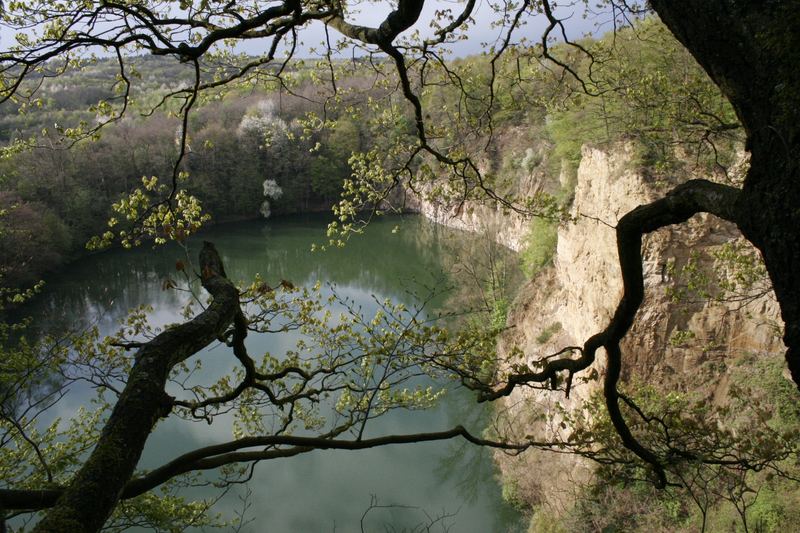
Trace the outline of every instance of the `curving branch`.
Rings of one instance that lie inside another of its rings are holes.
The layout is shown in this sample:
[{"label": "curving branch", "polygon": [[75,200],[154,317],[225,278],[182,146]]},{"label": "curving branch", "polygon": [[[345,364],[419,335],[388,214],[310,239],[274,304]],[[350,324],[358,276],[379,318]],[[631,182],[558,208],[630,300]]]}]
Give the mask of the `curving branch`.
[{"label": "curving branch", "polygon": [[587,57],[590,59],[588,77],[590,81],[592,77],[592,69],[595,59],[592,53],[579,43],[570,40],[567,36],[563,21],[555,16],[549,0],[542,0],[541,6],[549,24],[543,33],[540,42],[542,49],[542,56],[546,59],[558,66],[566,72],[580,84],[584,93],[591,96],[596,96],[600,94],[592,90],[580,74],[575,71],[570,65],[560,60],[551,54],[548,42],[551,34],[554,30],[558,29],[561,37],[567,45],[576,48]]},{"label": "curving branch", "polygon": [[369,44],[383,46],[392,42],[399,34],[408,29],[417,21],[421,13],[425,0],[399,0],[397,9],[393,10],[378,27],[372,27],[357,25],[346,21],[340,5],[340,10],[325,21],[329,25],[347,37]]},{"label": "curving branch", "polygon": [[[532,447],[552,447],[552,443],[530,441],[512,443],[487,439],[474,435],[460,425],[446,431],[398,435],[389,435],[370,439],[350,440],[282,435],[248,437],[225,443],[201,448],[185,454],[146,474],[127,483],[121,493],[121,499],[130,499],[150,491],[172,478],[193,471],[213,469],[234,463],[249,462],[292,456],[320,449],[361,450],[382,446],[447,440],[460,437],[475,445],[492,447],[518,453]],[[22,490],[0,489],[0,508],[12,509],[38,510],[53,507],[66,489]],[[245,448],[266,447],[266,449],[251,451],[239,451]],[[292,446],[289,448],[273,448],[276,446]]]},{"label": "curving branch", "polygon": [[665,226],[683,223],[695,214],[706,212],[732,222],[740,220],[736,205],[742,190],[733,187],[704,180],[691,180],[676,187],[663,198],[636,208],[622,217],[616,227],[618,255],[623,282],[623,295],[610,322],[603,330],[589,338],[579,351],[581,355],[578,359],[565,358],[548,361],[540,371],[520,373],[511,375],[504,386],[491,390],[481,390],[480,401],[493,400],[511,393],[516,387],[533,383],[556,382],[560,374],[567,373],[567,391],[574,374],[587,368],[594,363],[598,348],[604,348],[607,355],[607,366],[603,389],[606,405],[612,422],[624,445],[653,468],[659,486],[664,487],[667,482],[663,460],[638,442],[631,432],[620,410],[620,394],[617,388],[622,368],[621,341],[631,327],[644,298],[644,283],[641,252],[642,237]]},{"label": "curving branch", "polygon": [[642,236],[668,225],[683,223],[697,213],[706,212],[732,222],[737,222],[738,218],[736,206],[741,191],[733,187],[704,180],[692,180],[677,187],[664,198],[637,208],[622,217],[617,226],[617,244],[623,284],[623,296],[610,323],[603,332],[606,338],[603,344],[607,354],[608,362],[604,383],[604,395],[611,420],[625,446],[653,467],[658,479],[658,485],[663,488],[666,484],[666,476],[661,459],[638,442],[632,434],[620,410],[620,397],[617,386],[622,366],[620,342],[631,326],[644,298],[644,284],[641,252]]},{"label": "curving branch", "polygon": [[201,280],[204,287],[214,298],[206,310],[190,321],[163,332],[138,350],[126,385],[107,422],[93,451],[67,487],[60,494],[53,508],[37,525],[34,531],[50,533],[99,530],[115,507],[138,462],[146,441],[159,418],[166,416],[172,409],[172,398],[165,393],[164,388],[171,369],[195,354],[219,337],[229,326],[239,308],[238,289],[227,279],[219,254],[211,243],[205,242],[200,254]]},{"label": "curving branch", "polygon": [[467,0],[467,1],[461,13],[449,24],[445,27],[439,29],[435,31],[436,38],[432,38],[427,40],[423,43],[423,47],[426,51],[429,47],[444,43],[448,37],[465,24],[470,18],[473,12],[477,0]]}]

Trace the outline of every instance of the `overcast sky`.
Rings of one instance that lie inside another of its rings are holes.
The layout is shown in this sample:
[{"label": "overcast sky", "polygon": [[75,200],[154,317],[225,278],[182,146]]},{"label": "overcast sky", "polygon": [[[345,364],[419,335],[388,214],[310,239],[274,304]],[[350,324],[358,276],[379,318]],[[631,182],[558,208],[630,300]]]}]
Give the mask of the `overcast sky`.
[{"label": "overcast sky", "polygon": [[[492,21],[497,20],[498,16],[492,9],[488,0],[478,0],[473,16],[476,23],[470,30],[468,40],[459,42],[453,51],[456,56],[462,56],[481,53],[502,40],[503,34],[500,28],[492,28]],[[569,38],[578,38],[589,33],[603,33],[611,29],[608,15],[592,16],[584,17],[583,3],[579,1],[577,7],[562,7],[555,13],[561,18],[568,18],[565,22]],[[417,24],[404,34],[410,33],[417,28],[424,37],[432,35],[429,23],[437,10],[450,9],[455,17],[464,7],[465,0],[428,0]],[[392,9],[392,2],[384,0],[373,2],[361,2],[360,13],[354,15],[348,20],[362,25],[375,26],[381,22]],[[325,38],[324,27],[321,22],[315,22],[299,33],[303,43],[298,49],[295,57],[308,57],[314,48],[319,50]],[[537,42],[547,25],[547,21],[543,15],[527,19],[527,24],[515,32],[515,41],[526,36],[530,41]],[[268,41],[249,41],[238,46],[237,51],[255,55],[263,53],[269,45]],[[14,32],[5,27],[0,27],[0,50],[15,42]],[[340,36],[336,31],[330,29],[331,39],[336,39]]]},{"label": "overcast sky", "polygon": [[[489,47],[502,41],[504,34],[499,27],[492,28],[492,22],[499,18],[487,0],[478,0],[473,15],[476,24],[469,30],[467,41],[461,41],[453,51],[455,55],[462,56],[476,54],[486,51]],[[583,3],[579,2],[579,6],[559,9],[556,13],[561,18],[569,18],[564,22],[570,39],[579,38],[590,33],[604,33],[612,28],[608,23],[609,16],[584,15]],[[455,17],[463,10],[464,0],[428,0],[416,25],[403,34],[410,34],[416,29],[425,37],[433,35],[429,24],[437,10],[450,9]],[[373,27],[378,25],[391,11],[393,2],[383,1],[361,4],[361,12],[347,19],[351,22]],[[301,35],[303,45],[298,51],[300,56],[307,56],[312,48],[320,49],[325,39],[324,28],[322,22],[313,22]],[[525,26],[515,32],[515,42],[524,36],[537,43],[548,24],[543,14],[533,18],[528,18]],[[267,43],[247,42],[239,50],[252,54],[262,53]],[[341,35],[331,28],[331,39],[335,39]]]}]

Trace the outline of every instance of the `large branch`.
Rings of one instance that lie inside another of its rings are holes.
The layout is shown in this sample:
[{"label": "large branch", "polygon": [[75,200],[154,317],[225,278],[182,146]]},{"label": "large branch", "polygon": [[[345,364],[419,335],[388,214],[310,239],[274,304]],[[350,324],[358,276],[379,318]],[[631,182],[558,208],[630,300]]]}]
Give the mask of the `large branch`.
[{"label": "large branch", "polygon": [[[389,445],[429,442],[461,437],[474,444],[508,450],[516,453],[531,447],[551,447],[552,443],[532,442],[512,443],[485,439],[474,435],[460,425],[451,429],[438,432],[392,435],[360,440],[349,440],[283,435],[248,437],[225,443],[201,448],[183,455],[141,477],[131,480],[122,491],[121,499],[134,498],[157,487],[170,479],[188,472],[218,468],[228,464],[257,461],[296,455],[319,449],[360,450]],[[0,490],[0,507],[7,509],[37,510],[52,507],[64,489],[28,490]],[[238,451],[246,448],[282,445],[292,448],[273,448],[251,451]]]},{"label": "large branch", "polygon": [[604,397],[612,423],[626,447],[652,466],[657,476],[658,486],[666,486],[666,477],[662,461],[650,450],[644,447],[632,434],[621,412],[619,402],[620,397],[617,388],[622,366],[620,342],[632,325],[644,298],[644,282],[641,249],[643,235],[667,226],[684,222],[697,213],[706,212],[735,223],[739,218],[735,208],[741,191],[729,186],[702,180],[693,180],[678,186],[660,200],[638,207],[621,218],[616,229],[619,260],[623,282],[623,296],[610,323],[601,334],[605,337],[603,344],[606,351],[608,364],[604,382]]},{"label": "large branch", "polygon": [[654,0],[650,2],[666,25],[687,48],[730,100],[747,133],[747,147],[751,154],[750,165],[743,187],[740,228],[744,236],[761,251],[782,315],[788,367],[796,384],[800,387],[800,296],[800,241],[797,230],[800,225],[800,165],[797,160],[800,149],[800,95],[796,89],[800,84],[797,52],[800,48],[799,24],[800,0],[788,0],[770,3],[768,7],[759,2],[687,0],[680,1]]},{"label": "large branch", "polygon": [[370,27],[352,24],[346,21],[341,11],[327,20],[328,24],[347,37],[369,44],[384,45],[391,43],[398,35],[412,26],[418,19],[425,2],[424,0],[399,0],[397,9],[393,10],[378,27]]},{"label": "large branch", "polygon": [[730,100],[750,137],[766,133],[759,131],[785,119],[793,119],[794,125],[799,112],[793,106],[783,109],[776,107],[776,101],[795,99],[794,91],[782,91],[781,86],[794,87],[792,80],[798,80],[796,52],[800,39],[796,17],[800,4],[798,0],[776,2],[768,7],[756,2],[685,0],[678,2],[666,0],[652,0],[651,5],[676,38],[681,41]]},{"label": "large branch", "polygon": [[79,531],[96,531],[101,528],[117,504],[135,469],[146,441],[158,419],[168,414],[172,407],[172,400],[163,389],[173,366],[192,356],[219,337],[229,326],[239,308],[238,290],[225,276],[220,257],[212,244],[206,242],[200,254],[203,287],[213,296],[213,301],[206,310],[189,322],[168,329],[143,346],[137,353],[126,385],[106,424],[92,453],[62,493],[51,510],[35,528],[35,532],[58,533],[71,533]]},{"label": "large branch", "polygon": [[481,400],[491,400],[510,394],[517,386],[532,383],[543,383],[555,380],[560,373],[567,372],[568,390],[573,374],[587,368],[595,361],[597,351],[601,346],[606,350],[608,362],[604,383],[604,396],[611,420],[618,434],[626,447],[654,468],[659,486],[665,485],[666,479],[662,462],[653,452],[642,446],[632,434],[620,410],[617,386],[622,366],[620,342],[632,325],[644,297],[644,284],[641,249],[643,235],[667,226],[684,222],[697,213],[706,212],[735,223],[739,218],[736,207],[741,190],[732,187],[703,180],[692,180],[676,187],[663,198],[646,205],[640,206],[623,216],[616,227],[618,253],[623,283],[623,295],[609,324],[600,332],[592,336],[583,346],[580,357],[576,359],[557,359],[547,362],[541,371],[516,374],[509,377],[505,386],[492,391],[484,391],[481,395]]}]

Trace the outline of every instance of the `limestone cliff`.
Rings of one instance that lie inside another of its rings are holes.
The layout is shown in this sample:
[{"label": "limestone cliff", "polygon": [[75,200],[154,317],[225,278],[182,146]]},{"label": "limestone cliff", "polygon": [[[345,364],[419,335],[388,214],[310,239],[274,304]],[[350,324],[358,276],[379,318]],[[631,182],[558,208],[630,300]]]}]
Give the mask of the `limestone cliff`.
[{"label": "limestone cliff", "polygon": [[471,202],[460,204],[422,200],[418,197],[414,197],[407,206],[411,210],[420,214],[432,221],[445,226],[473,233],[490,233],[497,242],[516,252],[520,251],[523,247],[529,223],[525,217],[512,213],[504,212],[499,206],[482,204]]},{"label": "limestone cliff", "polygon": [[[715,403],[725,403],[733,365],[745,355],[781,359],[784,351],[778,307],[770,290],[750,289],[749,293],[718,302],[712,294],[688,291],[679,300],[673,297],[686,283],[686,272],[726,272],[717,252],[732,244],[745,251],[749,248],[734,226],[704,214],[682,225],[663,229],[644,238],[643,250],[646,296],[633,327],[623,342],[624,379],[650,383],[662,389],[686,392]],[[621,143],[605,149],[583,147],[571,211],[573,222],[561,223],[553,264],[522,286],[508,315],[509,328],[499,340],[498,353],[502,362],[516,346],[527,360],[506,361],[507,365],[535,360],[567,346],[581,345],[588,337],[604,328],[621,297],[622,287],[617,260],[614,226],[621,216],[635,207],[660,197],[680,179],[651,176],[636,164],[636,148],[630,143]],[[533,451],[514,458],[498,455],[503,477],[512,497],[528,505],[546,505],[557,513],[570,506],[579,485],[591,480],[594,465],[573,455]],[[501,406],[502,431],[544,439],[570,433],[559,411],[579,409],[592,392],[599,388],[599,381],[576,380],[569,400],[560,392],[518,388]],[[473,232],[489,231],[498,242],[518,252],[524,247],[531,221],[493,206],[469,202],[456,205],[421,200],[416,196],[411,202],[412,209],[441,224]],[[565,181],[563,172],[557,181],[540,170],[521,180],[520,187],[539,191]],[[595,366],[601,376],[604,364],[602,351]]]},{"label": "limestone cliff", "polygon": [[[781,340],[778,308],[770,292],[744,299],[722,302],[688,296],[676,304],[668,289],[676,286],[675,276],[688,265],[695,269],[710,269],[720,262],[712,253],[726,243],[742,242],[735,227],[707,216],[700,216],[681,226],[664,229],[645,238],[644,251],[646,298],[634,325],[622,344],[625,379],[637,379],[671,390],[689,391],[712,401],[723,401],[728,383],[729,364],[747,352],[762,357],[781,357],[784,349]],[[529,362],[569,345],[581,345],[592,334],[601,330],[610,318],[622,292],[613,226],[624,213],[663,194],[673,184],[655,180],[636,170],[632,146],[621,144],[608,151],[584,146],[572,211],[574,221],[560,226],[554,265],[523,286],[508,316],[509,331],[500,339],[500,357],[509,354],[513,346],[520,348]],[[589,480],[593,465],[572,456],[536,451],[500,461],[506,483],[514,488],[515,497],[527,503],[553,506],[556,511],[568,505],[577,482]],[[556,406],[574,410],[600,384],[596,381],[577,383],[569,400],[562,393],[518,388],[505,402],[505,420],[520,435],[552,436],[570,430],[561,426]],[[531,405],[545,406],[550,416],[545,419],[533,417]]]},{"label": "limestone cliff", "polygon": [[[529,218],[514,212],[488,199],[480,192],[473,198],[463,198],[465,192],[459,188],[460,184],[449,184],[446,179],[433,183],[427,182],[416,184],[414,192],[409,188],[400,202],[406,210],[416,212],[441,225],[474,233],[488,233],[498,243],[516,252],[520,252],[524,248],[530,225]],[[557,194],[565,177],[551,171],[550,156],[553,150],[553,143],[541,138],[535,138],[531,128],[523,127],[509,127],[497,132],[491,143],[492,148],[479,163],[482,173],[493,175],[499,183],[495,184],[497,192],[502,195],[511,195],[522,198],[530,198],[541,192]]]}]

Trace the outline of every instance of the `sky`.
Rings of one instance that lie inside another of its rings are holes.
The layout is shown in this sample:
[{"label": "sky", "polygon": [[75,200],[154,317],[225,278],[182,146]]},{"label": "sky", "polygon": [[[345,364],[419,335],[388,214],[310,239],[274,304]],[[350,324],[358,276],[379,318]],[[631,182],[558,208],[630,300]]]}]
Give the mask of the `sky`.
[{"label": "sky", "polygon": [[[463,56],[481,53],[502,40],[502,34],[500,28],[493,28],[491,22],[498,19],[490,5],[489,0],[478,0],[473,17],[477,23],[470,29],[468,41],[460,41],[452,51],[455,56]],[[579,1],[577,6],[559,8],[555,14],[562,18],[569,17],[565,23],[570,39],[577,38],[590,33],[603,33],[611,28],[608,24],[603,25],[603,17],[588,16],[584,17],[583,3]],[[403,34],[408,34],[417,28],[423,36],[430,36],[432,32],[428,25],[436,10],[450,9],[455,16],[463,10],[464,0],[428,0],[418,22],[413,28]],[[360,3],[360,12],[352,16],[349,21],[362,25],[377,26],[393,8],[391,1],[379,0]],[[301,32],[302,45],[298,48],[296,57],[309,57],[314,48],[320,49],[325,39],[324,27],[321,22],[313,22]],[[527,24],[515,34],[519,37],[524,36],[537,43],[548,22],[543,14],[528,20]],[[264,52],[269,44],[266,40],[254,40],[239,45],[235,51],[256,55]],[[14,43],[14,32],[5,27],[0,27],[0,49],[4,49],[7,43]],[[339,35],[335,30],[330,29],[331,39],[336,39]],[[491,0],[498,3],[502,0]]]},{"label": "sky", "polygon": [[[504,35],[500,28],[492,27],[492,21],[497,20],[498,16],[492,9],[488,0],[478,0],[473,16],[476,23],[469,31],[469,40],[460,42],[451,52],[458,57],[477,54],[487,50],[490,46],[502,42]],[[578,6],[559,9],[555,13],[561,18],[569,18],[564,22],[570,39],[579,38],[587,34],[598,32],[603,33],[612,28],[607,24],[603,24],[603,16],[598,17],[590,15],[584,18],[584,6],[580,2]],[[423,37],[431,37],[433,33],[428,24],[437,10],[450,9],[455,17],[463,10],[464,0],[428,0],[417,23],[402,35],[407,35],[418,29]],[[380,24],[391,11],[393,2],[381,0],[362,4],[360,12],[347,20],[357,24],[374,27]],[[299,48],[299,56],[307,56],[312,48],[320,49],[325,39],[324,28],[322,22],[313,22],[302,34],[303,46]],[[525,36],[534,42],[538,42],[548,23],[543,14],[528,20],[526,25],[514,34],[519,37]],[[248,42],[238,50],[252,54],[263,52],[264,42]],[[331,28],[330,33],[332,39],[340,35]]]}]

